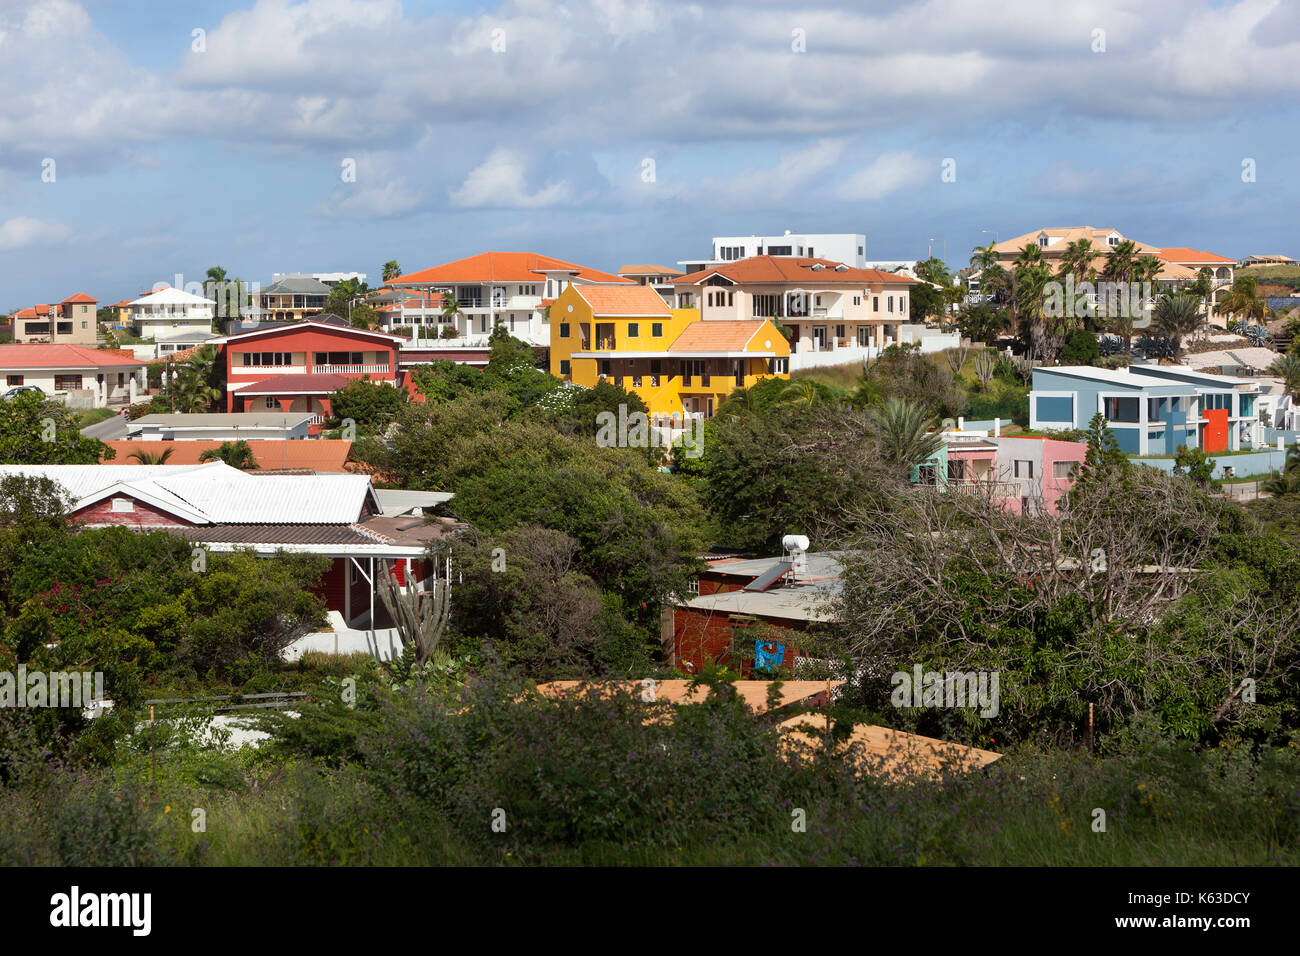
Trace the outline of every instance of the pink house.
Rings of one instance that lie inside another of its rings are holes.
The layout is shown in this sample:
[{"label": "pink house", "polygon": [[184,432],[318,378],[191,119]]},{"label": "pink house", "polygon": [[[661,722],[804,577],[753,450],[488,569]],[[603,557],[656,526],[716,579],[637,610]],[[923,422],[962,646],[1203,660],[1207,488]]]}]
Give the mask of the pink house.
[{"label": "pink house", "polygon": [[1059,500],[1072,487],[1074,474],[1086,455],[1086,443],[1034,437],[988,437],[978,434],[967,436],[958,434],[948,437],[946,485],[950,487],[986,488],[991,484],[994,498],[1015,513],[1057,512]]}]

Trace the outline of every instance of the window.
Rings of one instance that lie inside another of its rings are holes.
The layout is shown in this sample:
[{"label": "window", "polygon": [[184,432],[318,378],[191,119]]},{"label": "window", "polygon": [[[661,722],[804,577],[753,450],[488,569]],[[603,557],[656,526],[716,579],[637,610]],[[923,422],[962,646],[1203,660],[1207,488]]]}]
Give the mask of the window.
[{"label": "window", "polygon": [[1013,476],[1016,478],[1026,478],[1031,479],[1034,477],[1032,460],[1013,460]]},{"label": "window", "polygon": [[947,477],[949,481],[961,481],[967,478],[967,462],[963,460],[950,459],[947,468]]},{"label": "window", "polygon": [[768,249],[768,254],[774,256],[790,256],[793,252],[793,246],[770,246]]},{"label": "window", "polygon": [[789,372],[789,359],[786,357],[770,358],[769,368],[770,374],[784,374]]},{"label": "window", "polygon": [[661,385],[660,379],[662,369],[661,360],[653,358],[650,362],[650,384],[652,387]]},{"label": "window", "polygon": [[1053,463],[1053,478],[1058,479],[1068,479],[1073,478],[1077,471],[1079,463],[1074,461],[1058,461]]},{"label": "window", "polygon": [[564,359],[559,361],[559,370],[561,375],[566,376],[570,375],[570,360]]},{"label": "window", "polygon": [[55,375],[55,391],[63,391],[78,390],[82,388],[82,375]]},{"label": "window", "polygon": [[836,331],[835,334],[837,338],[844,338],[846,335],[846,326],[842,324],[835,326]]},{"label": "window", "polygon": [[868,326],[858,326],[857,331],[857,342],[859,346],[866,347],[870,345],[869,330]]},{"label": "window", "polygon": [[600,374],[607,376],[610,374],[611,368],[611,361],[608,359],[602,359],[600,362]]},{"label": "window", "polygon": [[266,396],[264,399],[264,408],[268,410],[277,410],[277,404],[276,399],[272,396]]},{"label": "window", "polygon": [[932,486],[937,485],[937,465],[933,464],[923,464],[918,467],[918,472],[917,483],[921,485]]},{"label": "window", "polygon": [[570,336],[570,327],[569,323],[561,323],[559,327],[560,331],[560,337],[567,338]]},{"label": "window", "polygon": [[130,513],[134,511],[134,502],[129,498],[114,497],[111,503],[111,510],[115,513]]},{"label": "window", "polygon": [[663,333],[663,323],[652,323],[652,337],[662,337]]},{"label": "window", "polygon": [[857,256],[864,256],[864,246],[857,246]]},{"label": "window", "polygon": [[872,303],[872,307],[873,311],[880,312],[879,303],[879,296],[873,296]]},{"label": "window", "polygon": [[813,247],[809,246],[807,250],[807,255],[810,257],[814,257],[815,255]]},{"label": "window", "polygon": [[19,386],[24,384],[24,375],[7,375],[7,386]]},{"label": "window", "polygon": [[629,322],[628,327],[628,338],[639,337],[639,323],[633,322]]}]

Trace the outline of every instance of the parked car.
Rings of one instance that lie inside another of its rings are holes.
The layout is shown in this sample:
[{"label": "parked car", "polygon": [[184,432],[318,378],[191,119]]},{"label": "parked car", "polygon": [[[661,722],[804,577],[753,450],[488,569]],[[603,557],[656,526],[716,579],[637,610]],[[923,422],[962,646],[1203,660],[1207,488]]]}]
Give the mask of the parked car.
[{"label": "parked car", "polygon": [[44,394],[42,389],[37,386],[29,385],[21,385],[12,387],[5,391],[1,397],[5,400],[10,400],[25,392],[35,392]]}]

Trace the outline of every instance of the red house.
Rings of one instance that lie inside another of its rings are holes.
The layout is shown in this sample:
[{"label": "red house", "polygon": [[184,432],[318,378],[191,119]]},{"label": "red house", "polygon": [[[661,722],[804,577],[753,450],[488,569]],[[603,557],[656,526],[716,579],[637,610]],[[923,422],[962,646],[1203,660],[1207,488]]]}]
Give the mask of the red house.
[{"label": "red house", "polygon": [[312,321],[256,329],[213,340],[212,344],[221,346],[225,357],[227,382],[227,410],[233,412],[272,411],[318,413],[322,422],[330,413],[329,394],[356,378],[399,385],[398,355],[402,339],[391,334]]}]

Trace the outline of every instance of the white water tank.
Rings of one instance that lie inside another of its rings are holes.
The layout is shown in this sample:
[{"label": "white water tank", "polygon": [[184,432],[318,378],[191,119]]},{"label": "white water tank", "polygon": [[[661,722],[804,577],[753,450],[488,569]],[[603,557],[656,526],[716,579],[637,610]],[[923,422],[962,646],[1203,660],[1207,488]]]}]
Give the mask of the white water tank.
[{"label": "white water tank", "polygon": [[787,550],[795,550],[806,551],[809,546],[809,540],[807,536],[790,534],[784,536],[782,540],[783,548]]}]

